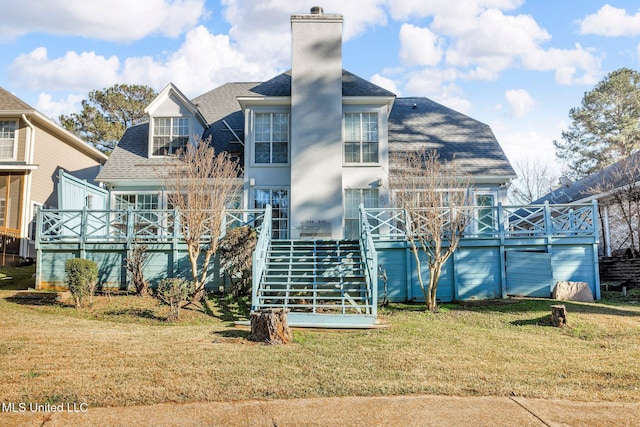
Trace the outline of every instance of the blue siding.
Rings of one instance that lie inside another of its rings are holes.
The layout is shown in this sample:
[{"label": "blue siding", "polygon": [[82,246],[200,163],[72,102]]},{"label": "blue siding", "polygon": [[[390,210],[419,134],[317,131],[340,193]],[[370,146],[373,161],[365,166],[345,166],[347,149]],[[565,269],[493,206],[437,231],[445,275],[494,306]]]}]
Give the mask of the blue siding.
[{"label": "blue siding", "polygon": [[599,283],[598,271],[595,262],[594,249],[593,245],[573,246],[564,245],[560,246],[555,246],[553,249],[551,262],[553,271],[553,287],[557,281],[582,281],[588,283],[594,296],[598,295],[596,287]]},{"label": "blue siding", "polygon": [[507,295],[549,298],[551,293],[552,272],[551,261],[551,254],[538,252],[508,251],[506,254],[506,269]]},{"label": "blue siding", "polygon": [[[540,297],[549,297],[555,283],[561,280],[588,282],[593,292],[597,297],[596,289],[599,285],[597,260],[594,256],[593,245],[585,243],[584,239],[567,237],[558,242],[545,239],[510,239],[506,242],[482,240],[466,240],[445,265],[437,293],[438,301],[445,302],[456,300],[487,299],[501,298],[503,286],[509,295]],[[388,297],[390,301],[424,301],[417,277],[414,257],[407,249],[407,243],[397,242],[376,242],[379,263],[387,270],[388,280]],[[426,283],[429,276],[427,265],[423,262],[423,277]],[[501,258],[502,251],[506,251],[507,259],[511,258],[511,266]],[[523,260],[519,260],[515,252],[525,253]],[[378,295],[383,293],[381,280]]]},{"label": "blue siding", "polygon": [[463,300],[474,299],[492,299],[501,297],[501,286],[500,253],[499,248],[460,248],[455,255],[457,275],[458,295],[457,299]]},{"label": "blue siding", "polygon": [[[402,302],[408,300],[407,289],[407,260],[405,248],[389,248],[378,252],[378,265],[385,269],[387,277],[387,298],[393,302]],[[384,284],[381,278],[378,282],[378,300],[381,301],[384,295]]]}]

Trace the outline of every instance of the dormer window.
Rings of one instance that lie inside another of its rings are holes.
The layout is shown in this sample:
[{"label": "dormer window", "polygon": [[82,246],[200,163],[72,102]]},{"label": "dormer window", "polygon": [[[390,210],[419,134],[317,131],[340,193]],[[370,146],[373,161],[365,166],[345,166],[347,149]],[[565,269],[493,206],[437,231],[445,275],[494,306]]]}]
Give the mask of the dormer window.
[{"label": "dormer window", "polygon": [[179,117],[157,117],[153,119],[153,140],[152,155],[157,156],[171,155],[175,154],[178,149],[185,149],[189,140],[190,126],[189,118]]}]

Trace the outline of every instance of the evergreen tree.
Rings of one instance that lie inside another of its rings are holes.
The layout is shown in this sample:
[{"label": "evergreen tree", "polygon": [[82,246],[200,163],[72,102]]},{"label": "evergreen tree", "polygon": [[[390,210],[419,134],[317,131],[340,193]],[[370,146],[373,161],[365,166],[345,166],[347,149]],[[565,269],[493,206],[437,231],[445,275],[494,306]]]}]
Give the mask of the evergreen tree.
[{"label": "evergreen tree", "polygon": [[111,87],[101,90],[95,90],[90,92],[87,100],[82,100],[82,112],[66,115],[60,115],[59,120],[60,124],[65,128],[100,150],[109,153],[113,150],[127,128],[145,117],[144,109],[157,95],[152,88],[142,85],[135,85],[117,84]]},{"label": "evergreen tree", "polygon": [[580,107],[572,108],[569,114],[572,122],[568,130],[562,132],[562,141],[554,141],[557,157],[567,165],[567,175],[574,179],[581,178],[629,156],[640,148],[640,73],[627,68],[622,68],[610,73],[590,91],[585,93]]}]

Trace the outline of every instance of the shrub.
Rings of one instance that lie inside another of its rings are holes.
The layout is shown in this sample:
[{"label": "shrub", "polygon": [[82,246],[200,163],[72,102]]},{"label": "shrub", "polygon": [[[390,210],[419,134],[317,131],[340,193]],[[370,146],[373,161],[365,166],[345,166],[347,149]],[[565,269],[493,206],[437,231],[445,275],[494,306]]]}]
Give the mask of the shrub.
[{"label": "shrub", "polygon": [[125,259],[125,266],[130,275],[130,283],[135,289],[136,294],[140,296],[145,296],[149,294],[148,284],[143,274],[143,266],[149,256],[146,245],[136,245],[138,244],[132,246],[130,257]]},{"label": "shrub", "polygon": [[182,302],[186,300],[189,294],[192,290],[192,283],[180,278],[166,278],[159,281],[155,294],[162,302],[170,306],[170,313],[166,320],[169,321],[177,321],[179,317],[179,311]]},{"label": "shrub", "polygon": [[66,260],[65,267],[65,271],[67,278],[67,285],[74,299],[75,304],[78,309],[83,307],[86,299],[88,297],[90,306],[92,303],[92,297],[95,291],[97,282],[98,272],[97,264],[93,261],[85,259],[75,258]]}]

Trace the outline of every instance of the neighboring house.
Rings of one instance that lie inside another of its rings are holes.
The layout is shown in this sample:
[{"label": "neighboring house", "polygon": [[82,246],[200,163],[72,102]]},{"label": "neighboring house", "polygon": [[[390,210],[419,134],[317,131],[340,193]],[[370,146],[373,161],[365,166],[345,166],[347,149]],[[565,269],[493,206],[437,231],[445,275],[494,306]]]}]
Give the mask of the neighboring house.
[{"label": "neighboring house", "polygon": [[35,257],[33,229],[34,217],[38,207],[58,207],[57,181],[60,170],[64,170],[75,177],[89,181],[93,181],[102,165],[106,162],[107,158],[103,153],[93,148],[0,86],[0,234],[3,243],[2,254],[12,254],[27,257]]},{"label": "neighboring house", "polygon": [[210,138],[216,150],[234,153],[242,159],[244,167],[242,208],[263,208],[269,203],[273,208],[273,231],[276,238],[320,237],[337,239],[358,237],[358,206],[362,203],[368,208],[389,206],[389,178],[403,152],[425,148],[437,150],[442,160],[453,160],[459,163],[461,171],[471,177],[476,205],[494,206],[506,199],[507,187],[516,175],[489,126],[423,97],[402,98],[343,69],[342,64],[342,15],[325,15],[317,9],[312,14],[292,16],[292,70],[260,83],[228,83],[189,101],[174,84],[169,84],[147,108],[149,122],[128,129],[97,178],[111,192],[111,209],[117,209],[132,205],[141,209],[166,208],[166,197],[157,178],[157,170],[165,161],[165,153],[170,155],[197,137]]},{"label": "neighboring house", "polygon": [[603,256],[608,256],[624,253],[630,250],[637,253],[640,248],[639,221],[640,215],[640,151],[631,156],[577,181],[573,182],[563,177],[559,187],[538,199],[532,204],[541,204],[547,202],[551,204],[583,204],[595,200],[599,203],[600,230],[599,253]]}]

